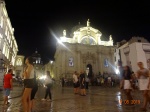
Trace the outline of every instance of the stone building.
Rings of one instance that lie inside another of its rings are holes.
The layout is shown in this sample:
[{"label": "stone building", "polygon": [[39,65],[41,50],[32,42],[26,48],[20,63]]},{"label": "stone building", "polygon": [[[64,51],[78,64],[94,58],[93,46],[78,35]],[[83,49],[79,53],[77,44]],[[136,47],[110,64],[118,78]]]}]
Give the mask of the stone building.
[{"label": "stone building", "polygon": [[[31,55],[33,58],[34,62],[33,62],[36,74],[37,74],[37,77],[39,77],[43,75],[45,75],[44,69],[45,69],[42,61],[41,60],[41,56],[38,52],[37,50]],[[25,66],[26,68],[25,61],[25,56],[21,55],[17,55],[14,69],[16,77],[17,76],[18,76],[22,77],[22,73],[23,73]]]},{"label": "stone building", "polygon": [[22,77],[22,76],[24,69],[25,65],[24,64],[25,60],[25,56],[21,55],[17,55],[15,63],[15,70],[14,68],[16,77]]},{"label": "stone building", "polygon": [[16,57],[18,52],[18,46],[16,40],[14,36],[14,29],[11,24],[10,18],[9,17],[5,6],[5,2],[2,0],[0,0],[0,86],[2,85],[1,82],[3,82],[2,79],[5,71],[9,68],[14,68],[15,64]]},{"label": "stone building", "polygon": [[41,76],[45,75],[45,69],[43,63],[41,59],[41,55],[39,54],[37,50],[31,55],[34,60],[33,64],[34,62],[34,66],[37,77],[41,77]]},{"label": "stone building", "polygon": [[119,42],[118,41],[118,45],[116,49],[115,50],[114,56],[115,58],[115,66],[117,70],[120,66],[120,63],[123,67],[124,66],[128,65],[131,69],[132,71],[136,72],[138,69],[137,62],[141,61],[142,62],[143,62],[145,68],[146,68],[150,69],[150,43],[145,38],[141,37],[132,37],[129,41]]},{"label": "stone building", "polygon": [[74,72],[75,71],[80,72],[81,70],[86,71],[90,78],[91,77],[94,75],[97,75],[100,71],[101,73],[106,72],[114,72],[113,66],[114,62],[114,49],[112,36],[108,37],[108,41],[104,41],[101,39],[102,35],[102,34],[99,30],[92,27],[91,27],[89,19],[88,18],[87,24],[88,25],[84,26],[79,25],[74,27],[70,38],[66,36],[67,34],[66,30],[63,31],[63,36],[58,39],[59,38],[56,38],[58,42],[57,41],[56,51],[54,56],[55,60],[53,67],[54,68],[53,70],[56,78],[67,77],[72,77],[72,75]]}]

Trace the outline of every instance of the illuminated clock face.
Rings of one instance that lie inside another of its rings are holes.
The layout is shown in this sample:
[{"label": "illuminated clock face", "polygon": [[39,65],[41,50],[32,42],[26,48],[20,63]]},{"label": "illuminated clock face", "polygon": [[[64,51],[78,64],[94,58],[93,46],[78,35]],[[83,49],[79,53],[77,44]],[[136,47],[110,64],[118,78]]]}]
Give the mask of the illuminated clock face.
[{"label": "illuminated clock face", "polygon": [[94,40],[90,37],[86,37],[82,39],[81,42],[83,44],[95,45],[96,44]]}]

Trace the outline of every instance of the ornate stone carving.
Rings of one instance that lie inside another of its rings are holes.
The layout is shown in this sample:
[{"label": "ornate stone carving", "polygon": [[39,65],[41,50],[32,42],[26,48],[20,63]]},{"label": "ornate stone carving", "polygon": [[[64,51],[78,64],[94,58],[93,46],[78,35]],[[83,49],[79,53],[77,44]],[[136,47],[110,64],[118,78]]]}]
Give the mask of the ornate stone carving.
[{"label": "ornate stone carving", "polygon": [[86,53],[82,55],[83,61],[84,62],[86,62],[86,60],[93,60],[91,61],[95,62],[95,57],[94,53],[86,52],[88,53]]}]

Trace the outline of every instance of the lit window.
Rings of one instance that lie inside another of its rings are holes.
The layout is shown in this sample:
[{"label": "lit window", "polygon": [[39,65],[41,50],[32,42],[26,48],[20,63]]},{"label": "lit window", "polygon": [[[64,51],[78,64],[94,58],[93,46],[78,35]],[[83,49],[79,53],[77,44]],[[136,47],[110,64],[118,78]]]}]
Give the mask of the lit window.
[{"label": "lit window", "polygon": [[104,66],[107,67],[108,67],[109,63],[108,65],[108,59],[104,59]]},{"label": "lit window", "polygon": [[73,66],[74,62],[73,64],[73,58],[69,58],[69,66]]},{"label": "lit window", "polygon": [[23,65],[22,64],[21,58],[18,58],[17,61],[16,65],[19,66]]},{"label": "lit window", "polygon": [[3,16],[1,16],[0,26],[3,27]]},{"label": "lit window", "polygon": [[6,45],[4,42],[3,51],[3,55],[5,53]]},{"label": "lit window", "polygon": [[[7,26],[5,30],[5,35],[7,36],[8,32]],[[8,38],[9,37],[7,37],[7,38]]]},{"label": "lit window", "polygon": [[7,55],[6,56],[8,60],[9,57],[9,47],[7,50]]}]

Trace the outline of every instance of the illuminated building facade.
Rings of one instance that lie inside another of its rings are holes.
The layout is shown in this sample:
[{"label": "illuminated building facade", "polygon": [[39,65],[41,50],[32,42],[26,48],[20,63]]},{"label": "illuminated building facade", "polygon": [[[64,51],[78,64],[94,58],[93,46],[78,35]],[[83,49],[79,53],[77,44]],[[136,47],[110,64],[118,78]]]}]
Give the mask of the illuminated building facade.
[{"label": "illuminated building facade", "polygon": [[34,53],[31,55],[34,60],[33,64],[34,62],[35,73],[36,71],[36,76],[39,77],[43,75],[45,75],[45,69],[43,63],[41,59],[41,55],[39,54],[37,50],[36,49],[35,53]]},{"label": "illuminated building facade", "polygon": [[15,66],[15,76],[19,77],[23,77],[22,76],[24,70],[25,64],[24,66],[25,56],[21,55],[17,55],[16,57]]},{"label": "illuminated building facade", "polygon": [[[1,66],[0,64],[1,68],[0,71],[1,71],[0,73],[0,77],[3,78],[2,75],[4,75],[4,68],[6,68],[5,70],[9,68],[13,68],[15,65],[15,61],[17,54],[18,50],[18,46],[14,36],[14,28],[12,27],[10,19],[9,19],[5,5],[5,2],[2,0],[0,0],[0,56],[1,64],[0,62]],[[3,79],[1,79],[0,82],[2,82],[1,80]]]},{"label": "illuminated building facade", "polygon": [[71,37],[67,37],[66,30],[63,31],[63,36],[58,39],[57,38],[58,42],[56,47],[56,51],[54,56],[55,60],[53,67],[54,73],[56,78],[60,78],[64,76],[67,77],[72,77],[72,75],[74,72],[75,71],[80,72],[81,70],[86,71],[88,68],[89,70],[89,76],[93,77],[91,76],[98,74],[99,72],[103,73],[104,72],[114,72],[113,67],[112,67],[114,63],[114,49],[112,36],[109,37],[108,41],[103,41],[101,38],[102,34],[99,30],[94,28],[90,26],[90,22],[88,18],[87,25],[88,26],[83,26],[79,25],[73,28],[72,32]]},{"label": "illuminated building facade", "polygon": [[141,37],[133,37],[128,41],[124,41],[126,40],[119,42],[118,41],[117,48],[116,47],[114,55],[115,59],[115,63],[116,69],[121,65],[119,65],[121,62],[122,66],[124,66],[128,65],[131,69],[131,70],[135,72],[139,69],[137,65],[137,62],[143,62],[145,68],[146,68],[150,69],[150,43],[145,38]]}]

